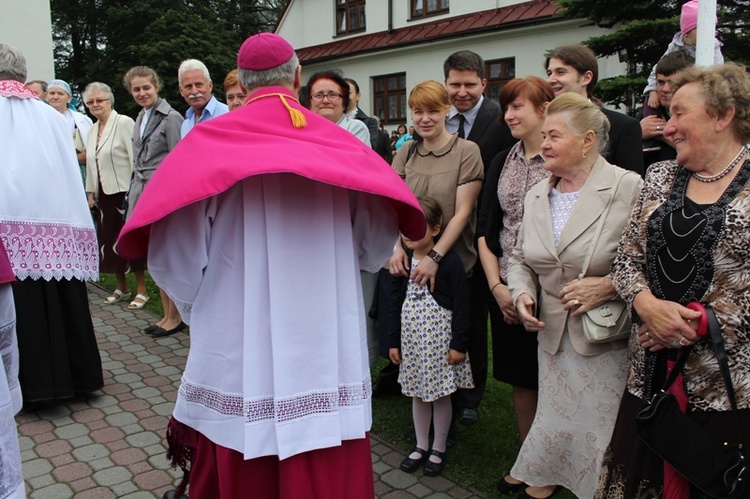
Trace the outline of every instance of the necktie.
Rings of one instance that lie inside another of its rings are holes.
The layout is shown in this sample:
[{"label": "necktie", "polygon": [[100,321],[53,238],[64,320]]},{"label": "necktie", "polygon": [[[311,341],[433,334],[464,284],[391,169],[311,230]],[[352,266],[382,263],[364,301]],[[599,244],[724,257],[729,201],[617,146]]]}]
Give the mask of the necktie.
[{"label": "necktie", "polygon": [[466,120],[464,115],[462,114],[458,114],[459,123],[458,130],[458,137],[464,139],[465,139],[465,135],[464,124]]}]

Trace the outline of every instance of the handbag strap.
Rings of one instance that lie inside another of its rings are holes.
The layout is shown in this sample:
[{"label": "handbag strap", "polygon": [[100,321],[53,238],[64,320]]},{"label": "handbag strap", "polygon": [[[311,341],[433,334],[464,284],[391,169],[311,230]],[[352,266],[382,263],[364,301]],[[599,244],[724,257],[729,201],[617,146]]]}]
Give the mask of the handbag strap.
[{"label": "handbag strap", "polygon": [[[722,376],[730,403],[738,429],[738,435],[742,441],[743,430],[738,417],[735,393],[729,370],[728,360],[725,349],[720,326],[713,310],[709,307],[705,307],[708,318],[708,329],[712,344],[714,350],[719,364]],[[681,372],[692,349],[693,345],[681,349],[674,365],[661,390],[666,392]]]},{"label": "handbag strap", "polygon": [[621,175],[616,181],[613,187],[612,193],[602,214],[597,225],[595,233],[584,260],[581,271],[578,277],[579,280],[584,278],[594,251],[599,239],[605,221],[607,217],[620,183],[624,175]]},{"label": "handbag strap", "polygon": [[708,318],[708,328],[712,343],[720,368],[731,406],[734,411],[737,411],[735,393],[730,375],[728,360],[725,349],[720,327],[714,312],[711,308],[706,307]]}]

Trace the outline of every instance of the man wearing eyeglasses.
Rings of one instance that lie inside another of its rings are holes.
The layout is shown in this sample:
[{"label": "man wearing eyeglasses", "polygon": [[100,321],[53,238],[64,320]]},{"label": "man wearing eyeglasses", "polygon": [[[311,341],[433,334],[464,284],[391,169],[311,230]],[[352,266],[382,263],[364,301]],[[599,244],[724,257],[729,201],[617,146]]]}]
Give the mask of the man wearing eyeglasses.
[{"label": "man wearing eyeglasses", "polygon": [[206,66],[200,61],[193,59],[189,59],[182,62],[178,71],[178,80],[180,93],[190,107],[185,114],[185,119],[182,124],[180,137],[184,138],[194,126],[210,119],[228,112],[226,104],[219,102],[212,93],[213,84]]}]

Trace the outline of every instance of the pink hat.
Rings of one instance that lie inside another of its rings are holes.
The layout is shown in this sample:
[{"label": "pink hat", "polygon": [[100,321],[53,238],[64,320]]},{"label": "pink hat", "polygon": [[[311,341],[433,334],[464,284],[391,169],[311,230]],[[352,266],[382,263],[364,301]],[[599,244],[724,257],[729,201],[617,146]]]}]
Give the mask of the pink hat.
[{"label": "pink hat", "polygon": [[294,49],[285,39],[278,35],[271,33],[260,33],[250,37],[245,40],[240,48],[237,58],[237,63],[239,68],[255,71],[265,71],[279,66],[289,61],[294,53]]},{"label": "pink hat", "polygon": [[697,28],[697,18],[698,0],[690,0],[682,6],[680,21],[681,32],[683,36]]}]

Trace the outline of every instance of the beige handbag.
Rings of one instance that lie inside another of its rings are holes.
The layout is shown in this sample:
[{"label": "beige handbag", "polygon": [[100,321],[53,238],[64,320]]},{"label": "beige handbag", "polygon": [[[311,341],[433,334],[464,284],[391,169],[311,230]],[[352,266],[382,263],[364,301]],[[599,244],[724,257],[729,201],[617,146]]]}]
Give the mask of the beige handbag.
[{"label": "beige handbag", "polygon": [[[631,328],[630,314],[625,302],[619,298],[604,303],[598,307],[587,312],[582,315],[582,324],[584,336],[586,343],[594,344],[611,342],[627,338],[630,334]],[[597,226],[596,232],[585,258],[581,272],[578,277],[579,280],[584,278],[604,224],[623,175],[617,181],[613,187],[612,194]]]}]

